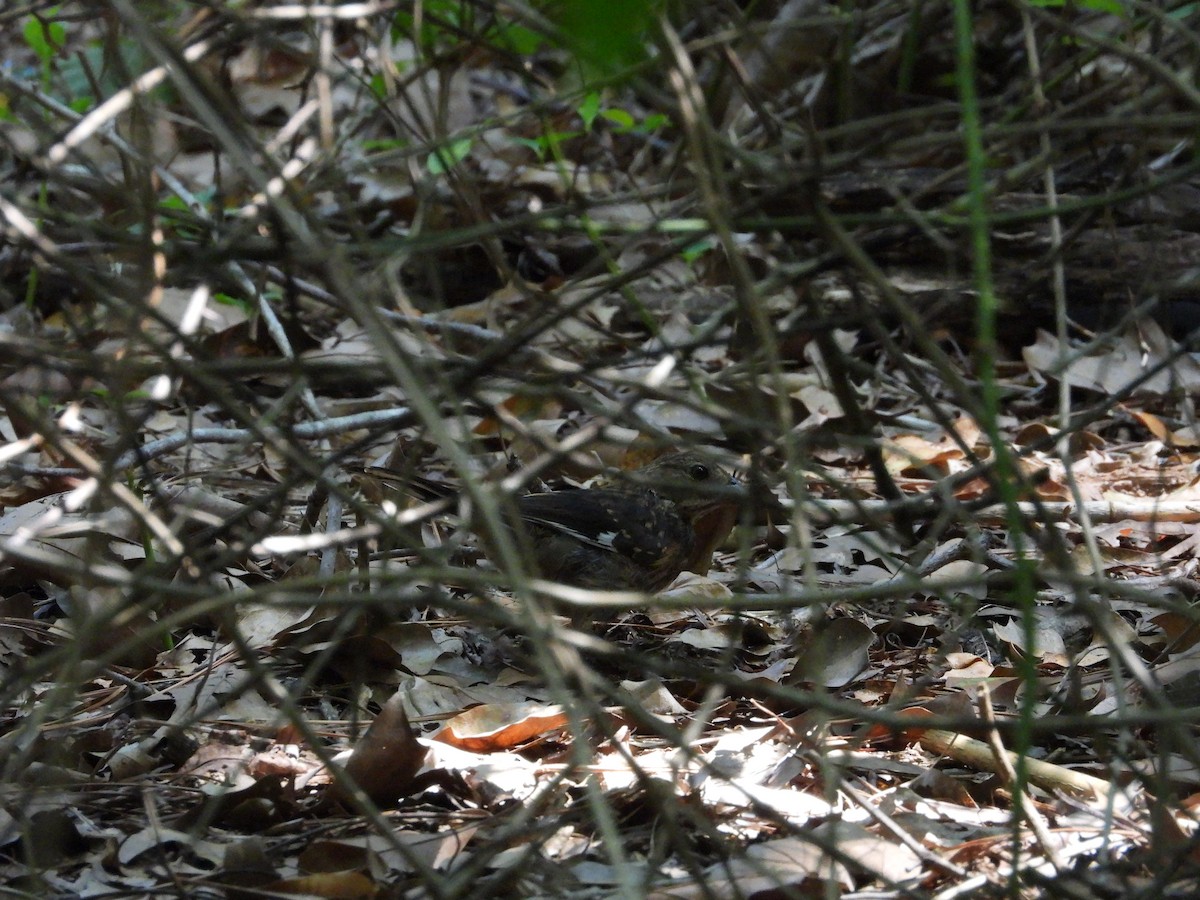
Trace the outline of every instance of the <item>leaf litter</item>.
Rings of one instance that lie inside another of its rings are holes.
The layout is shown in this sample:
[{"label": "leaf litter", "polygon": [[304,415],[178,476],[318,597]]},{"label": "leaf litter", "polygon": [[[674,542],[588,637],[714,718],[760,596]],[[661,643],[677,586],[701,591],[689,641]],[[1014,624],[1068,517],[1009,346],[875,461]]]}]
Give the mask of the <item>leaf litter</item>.
[{"label": "leaf litter", "polygon": [[[404,424],[378,429],[360,420],[301,445],[276,438],[276,417],[234,414],[238,404],[190,385],[178,403],[147,406],[133,445],[113,447],[130,409],[102,402],[117,393],[148,404],[186,318],[184,293],[164,292],[155,328],[133,329],[119,307],[69,303],[29,328],[37,340],[69,334],[72,353],[49,379],[32,354],[4,363],[0,411],[4,458],[28,466],[1,493],[5,783],[0,809],[0,870],[6,880],[64,893],[263,890],[326,896],[465,894],[476,877],[520,895],[642,889],[647,896],[765,895],[778,890],[944,896],[1085,870],[1125,886],[1154,884],[1140,852],[1191,846],[1192,802],[1199,771],[1186,734],[1196,691],[1194,360],[1162,327],[1146,319],[1099,342],[1032,333],[1000,370],[1005,403],[995,431],[913,351],[883,353],[877,330],[841,327],[823,344],[790,319],[805,290],[829,303],[877,294],[846,269],[794,290],[763,289],[784,372],[747,375],[756,335],[735,317],[738,284],[719,259],[686,265],[666,226],[681,212],[655,187],[668,169],[654,140],[614,125],[592,136],[546,136],[538,116],[512,104],[511,71],[479,57],[454,70],[421,69],[387,98],[405,140],[488,129],[428,154],[421,179],[374,150],[377,106],[353,75],[388,60],[421,65],[415,42],[339,44],[330,109],[365,124],[342,148],[345,181],[331,188],[301,165],[289,177],[334,224],[431,237],[430,250],[375,272],[365,249],[355,274],[389,285],[402,318],[366,323],[251,254],[234,273],[292,301],[296,315],[283,332],[211,302],[195,328],[204,352],[230,365],[254,358],[280,364],[247,376],[267,396],[310,393],[311,414],[394,413]],[[625,609],[590,630],[523,590],[513,594],[471,553],[469,529],[434,522],[410,533],[372,526],[347,477],[311,492],[327,455],[358,466],[388,456],[464,477],[446,443],[470,447],[480,471],[500,471],[592,426],[606,439],[543,473],[558,487],[584,483],[605,465],[637,460],[649,435],[736,448],[767,493],[705,576],[686,574],[647,609]],[[225,59],[229,89],[246,121],[273,143],[280,116],[305,117],[310,56],[302,49],[246,45]],[[493,233],[461,241],[453,233],[473,205],[513,216],[552,205],[571,227],[524,233],[508,279],[495,281]],[[71,468],[176,434],[191,438],[144,456],[145,506]],[[154,149],[191,191],[213,190],[228,146],[187,150],[173,133]],[[487,379],[441,397],[423,428],[404,420],[419,391],[499,346]],[[799,465],[750,441],[756,413],[783,405],[808,450]],[[1100,406],[1062,455],[1049,393],[1063,382]],[[894,265],[890,284],[909,298],[963,295],[952,276]],[[1024,490],[1004,507],[981,471],[996,460],[996,440],[1019,458]],[[760,277],[791,258],[777,233],[736,234]],[[891,525],[903,498],[926,500],[927,540],[909,542]],[[247,220],[267,197],[241,174],[220,187]],[[115,177],[121,159],[95,138],[87,148],[97,176]],[[37,392],[57,409],[52,429],[17,398]],[[830,200],[848,213],[876,191],[861,182]],[[834,370],[842,353],[875,363],[847,378]],[[861,61],[896,39],[882,28],[860,46]],[[620,97],[632,123],[652,114],[633,93]],[[834,525],[798,517],[810,502],[841,519]],[[406,381],[389,368],[398,353],[416,370]],[[857,420],[872,415],[877,460]],[[726,113],[731,127],[750,114],[735,102]],[[883,179],[893,197],[911,172]],[[405,555],[381,555],[381,534]]]}]

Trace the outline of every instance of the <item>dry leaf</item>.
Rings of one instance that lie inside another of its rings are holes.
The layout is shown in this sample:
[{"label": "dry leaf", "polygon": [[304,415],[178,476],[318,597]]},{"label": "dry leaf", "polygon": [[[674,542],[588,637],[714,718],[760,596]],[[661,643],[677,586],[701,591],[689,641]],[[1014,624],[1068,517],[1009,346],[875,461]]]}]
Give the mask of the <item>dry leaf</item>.
[{"label": "dry leaf", "polygon": [[[397,692],[387,702],[342,766],[344,773],[376,804],[389,805],[405,795],[425,760],[427,749],[418,741],[405,713],[403,693]],[[349,794],[349,787],[339,780],[335,780],[331,795],[336,799],[345,799]]]}]

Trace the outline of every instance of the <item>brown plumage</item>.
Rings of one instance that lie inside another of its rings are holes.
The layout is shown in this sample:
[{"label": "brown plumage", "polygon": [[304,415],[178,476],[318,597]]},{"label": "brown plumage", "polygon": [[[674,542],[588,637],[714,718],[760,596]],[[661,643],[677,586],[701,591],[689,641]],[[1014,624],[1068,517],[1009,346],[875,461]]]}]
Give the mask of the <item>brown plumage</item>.
[{"label": "brown plumage", "polygon": [[[713,551],[728,535],[737,518],[740,484],[724,469],[702,454],[689,451],[667,454],[641,468],[604,481],[591,488],[532,493],[517,498],[514,503],[522,531],[513,530],[517,548],[527,547],[534,558],[534,574],[549,580],[589,589],[655,592],[667,587],[683,570],[705,574],[711,566]],[[408,489],[429,496],[432,483],[421,479],[407,479]],[[367,473],[388,481],[389,470],[367,469]]]}]

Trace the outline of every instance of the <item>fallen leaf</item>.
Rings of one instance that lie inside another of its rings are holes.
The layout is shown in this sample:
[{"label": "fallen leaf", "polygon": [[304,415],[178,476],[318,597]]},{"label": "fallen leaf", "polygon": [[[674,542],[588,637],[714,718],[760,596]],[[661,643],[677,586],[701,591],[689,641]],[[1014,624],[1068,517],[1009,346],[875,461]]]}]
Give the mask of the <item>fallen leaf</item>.
[{"label": "fallen leaf", "polygon": [[566,727],[569,720],[561,706],[530,703],[494,704],[477,706],[447,721],[433,739],[462,749],[478,752],[505,750],[525,743],[530,740]]},{"label": "fallen leaf", "polygon": [[[342,766],[345,775],[374,802],[381,805],[389,805],[405,795],[426,758],[427,750],[416,737],[404,709],[404,695],[398,691],[387,702]],[[331,795],[336,799],[343,799],[349,795],[349,786],[336,775]]]}]

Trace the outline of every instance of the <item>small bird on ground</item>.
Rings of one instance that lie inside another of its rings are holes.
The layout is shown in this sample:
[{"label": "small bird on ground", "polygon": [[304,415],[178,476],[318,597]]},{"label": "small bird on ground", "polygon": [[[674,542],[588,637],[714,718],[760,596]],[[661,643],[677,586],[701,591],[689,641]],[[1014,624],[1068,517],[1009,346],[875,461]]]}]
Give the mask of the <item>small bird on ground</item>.
[{"label": "small bird on ground", "polygon": [[[529,547],[537,576],[553,581],[587,589],[656,592],[668,586],[683,570],[705,575],[711,566],[713,552],[726,539],[737,520],[741,487],[736,478],[709,458],[692,450],[667,454],[642,467],[605,480],[593,487],[532,493],[516,498],[514,504],[522,531],[514,534],[518,547]],[[404,478],[389,469],[367,468],[365,473],[422,495],[445,494],[445,486],[427,479]]]}]

